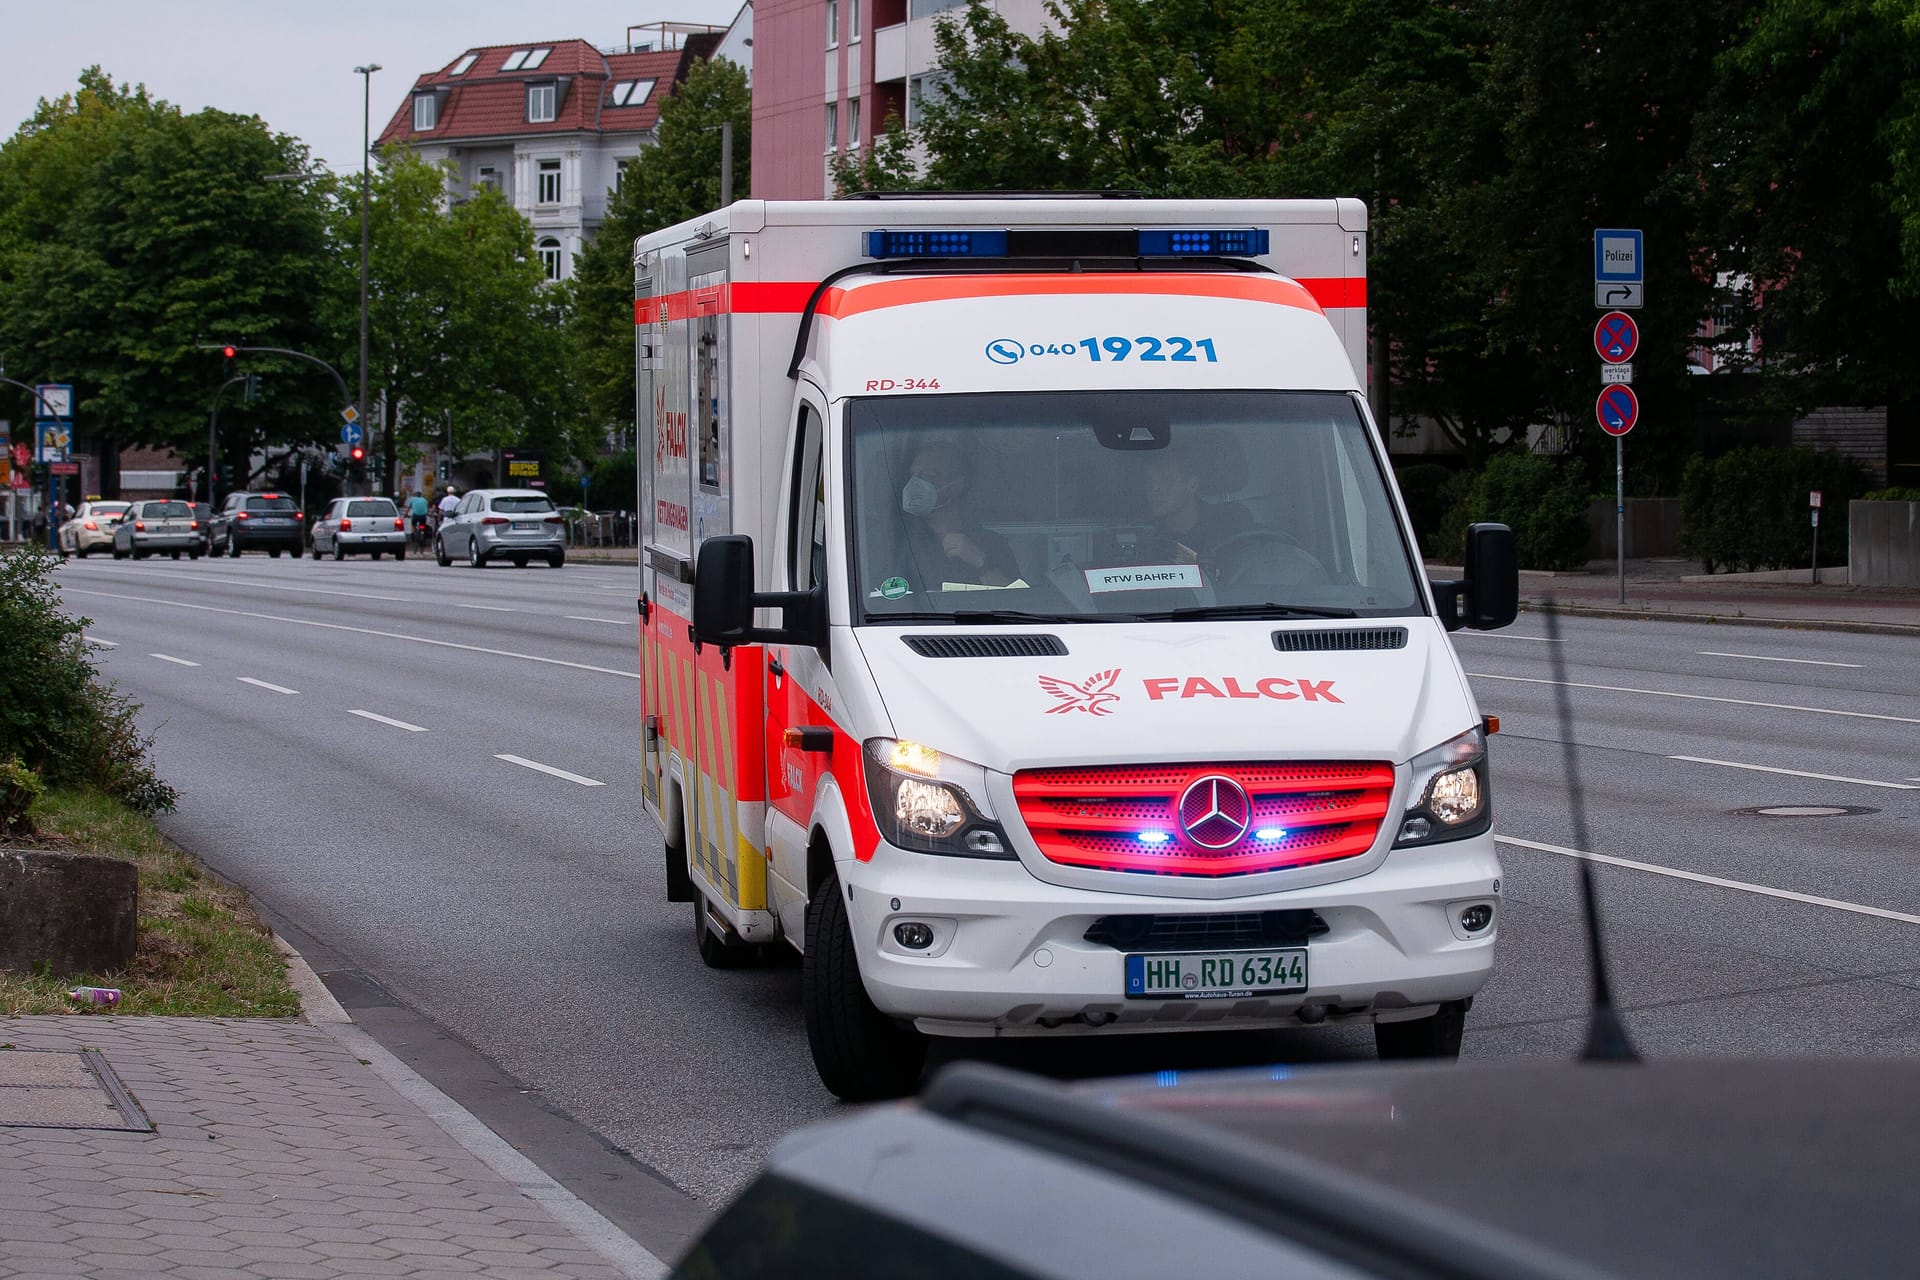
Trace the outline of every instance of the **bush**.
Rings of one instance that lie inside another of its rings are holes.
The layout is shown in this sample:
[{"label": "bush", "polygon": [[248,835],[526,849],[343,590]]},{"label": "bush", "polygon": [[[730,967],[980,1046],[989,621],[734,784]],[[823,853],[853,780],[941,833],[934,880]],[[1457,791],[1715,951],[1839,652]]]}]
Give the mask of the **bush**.
[{"label": "bush", "polygon": [[1812,563],[1808,492],[1822,490],[1825,507],[1844,511],[1848,502],[1866,492],[1868,477],[1859,464],[1844,456],[1803,446],[1785,448],[1745,447],[1711,460],[1697,456],[1688,465],[1682,479],[1682,548],[1700,560],[1708,573],[1804,567]]},{"label": "bush", "polygon": [[32,837],[34,826],[30,814],[31,807],[44,791],[44,787],[37,775],[17,758],[0,761],[0,838],[17,839]]},{"label": "bush", "polygon": [[1860,495],[1860,500],[1871,501],[1912,502],[1920,502],[1920,488],[1910,487],[1894,487],[1873,491]]},{"label": "bush", "polygon": [[636,511],[638,504],[637,458],[633,449],[600,458],[593,467],[585,505],[596,511]]},{"label": "bush", "polygon": [[1477,522],[1496,522],[1508,525],[1514,531],[1517,559],[1521,568],[1555,570],[1582,568],[1588,560],[1587,510],[1590,500],[1583,463],[1576,459],[1553,460],[1531,453],[1497,453],[1474,479],[1451,517],[1455,530],[1450,536],[1463,539],[1466,525]]},{"label": "bush", "polygon": [[177,796],[154,772],[150,762],[151,738],[140,733],[134,716],[139,708],[98,677],[82,636],[86,621],[64,613],[50,577],[60,562],[42,548],[28,547],[0,555],[0,694],[0,760],[17,759],[50,787],[88,782],[146,814],[172,809]]}]

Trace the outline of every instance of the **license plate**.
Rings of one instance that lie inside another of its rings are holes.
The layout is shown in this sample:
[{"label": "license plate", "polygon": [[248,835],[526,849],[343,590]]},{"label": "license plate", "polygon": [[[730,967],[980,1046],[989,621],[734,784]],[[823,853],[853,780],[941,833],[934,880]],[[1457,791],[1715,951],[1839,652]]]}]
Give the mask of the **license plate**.
[{"label": "license plate", "polygon": [[289,518],[281,517],[263,517],[259,519],[259,523],[263,525],[268,525],[283,526],[289,523]]},{"label": "license plate", "polygon": [[531,532],[538,531],[539,527],[539,522],[535,521],[514,521],[512,524],[512,530],[519,532]]},{"label": "license plate", "polygon": [[1308,988],[1307,948],[1278,948],[1255,951],[1129,954],[1125,958],[1125,995],[1129,998],[1152,999],[1214,999],[1302,991]]}]

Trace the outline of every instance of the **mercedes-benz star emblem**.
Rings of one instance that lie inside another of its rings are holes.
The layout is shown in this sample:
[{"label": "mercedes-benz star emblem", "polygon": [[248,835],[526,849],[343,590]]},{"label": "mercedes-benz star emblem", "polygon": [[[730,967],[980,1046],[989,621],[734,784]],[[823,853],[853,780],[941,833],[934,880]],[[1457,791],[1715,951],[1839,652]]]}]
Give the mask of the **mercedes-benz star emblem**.
[{"label": "mercedes-benz star emblem", "polygon": [[1182,827],[1189,839],[1205,849],[1225,849],[1237,843],[1248,831],[1252,823],[1252,804],[1244,788],[1233,779],[1220,775],[1209,775],[1196,780],[1182,793],[1179,804],[1179,816]]}]

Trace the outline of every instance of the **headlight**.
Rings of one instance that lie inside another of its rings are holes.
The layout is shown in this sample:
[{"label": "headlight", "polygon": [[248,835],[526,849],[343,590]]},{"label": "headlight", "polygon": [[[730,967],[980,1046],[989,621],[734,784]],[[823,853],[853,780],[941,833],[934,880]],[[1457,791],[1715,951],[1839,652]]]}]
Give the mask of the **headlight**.
[{"label": "headlight", "polygon": [[1414,758],[1410,765],[1414,802],[1406,809],[1395,848],[1436,843],[1481,834],[1491,827],[1491,799],[1484,732],[1478,726]]},{"label": "headlight", "polygon": [[985,769],[917,743],[877,737],[866,742],[863,755],[869,795],[875,821],[884,839],[898,847],[923,853],[982,858],[1013,858],[1003,830],[995,819],[987,794]]}]

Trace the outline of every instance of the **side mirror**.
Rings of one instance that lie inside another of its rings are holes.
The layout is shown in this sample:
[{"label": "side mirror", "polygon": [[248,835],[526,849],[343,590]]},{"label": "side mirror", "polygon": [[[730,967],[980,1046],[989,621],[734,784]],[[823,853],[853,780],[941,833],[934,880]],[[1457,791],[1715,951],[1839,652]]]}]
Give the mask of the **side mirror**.
[{"label": "side mirror", "polygon": [[1494,630],[1514,622],[1518,611],[1518,569],[1512,532],[1507,526],[1495,523],[1479,523],[1468,526],[1462,580],[1433,580],[1431,584],[1443,624],[1448,632],[1459,629]]},{"label": "side mirror", "polygon": [[[744,535],[711,536],[702,543],[696,560],[693,609],[693,633],[696,642],[727,647],[749,643],[802,644],[825,651],[827,635],[824,585],[807,592],[754,592],[755,572],[752,538]],[[780,610],[782,621],[779,627],[759,628],[753,624],[758,609]]]}]

